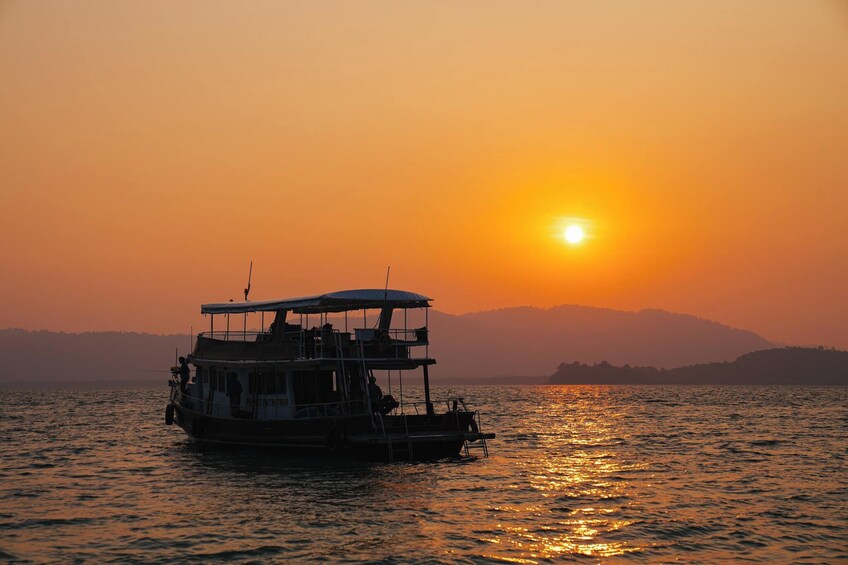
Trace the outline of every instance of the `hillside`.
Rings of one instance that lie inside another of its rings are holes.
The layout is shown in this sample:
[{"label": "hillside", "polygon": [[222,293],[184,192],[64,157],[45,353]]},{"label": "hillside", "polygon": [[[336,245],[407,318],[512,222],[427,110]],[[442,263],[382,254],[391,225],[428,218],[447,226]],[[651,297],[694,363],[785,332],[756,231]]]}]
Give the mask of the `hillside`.
[{"label": "hillside", "polygon": [[754,352],[741,356],[732,362],[699,364],[664,370],[653,367],[614,366],[606,362],[589,365],[577,362],[561,364],[556,372],[549,379],[549,384],[739,384],[752,385],[777,384],[848,385],[848,352],[829,349],[788,347]]},{"label": "hillside", "polygon": [[[515,308],[455,316],[435,311],[430,312],[431,343],[430,352],[439,362],[431,371],[434,382],[457,379],[512,378],[547,374],[565,358],[591,364],[606,359],[612,363],[666,367],[715,361],[728,361],[748,352],[769,347],[770,343],[753,333],[693,317],[652,310],[629,312],[574,306],[561,306],[553,309]],[[0,382],[25,381],[88,381],[109,379],[156,380],[163,375],[144,371],[166,369],[173,363],[175,347],[187,352],[189,339],[186,335],[157,335],[129,332],[65,333],[9,329],[0,331]]]},{"label": "hillside", "polygon": [[101,332],[71,333],[40,331],[31,332],[17,329],[0,330],[0,382],[16,382],[39,381],[46,382],[116,380],[165,381],[167,374],[149,371],[167,371],[174,362],[175,351],[178,346],[183,354],[189,349],[189,336],[159,335],[129,332]]},{"label": "hillside", "polygon": [[439,361],[433,372],[435,377],[443,376],[468,378],[547,374],[564,359],[595,363],[605,360],[615,364],[648,365],[659,367],[673,367],[691,364],[732,360],[745,353],[772,347],[772,343],[752,332],[733,328],[692,316],[653,310],[630,312],[570,305],[547,309],[525,307],[496,310],[456,316],[435,312],[430,315],[432,342],[431,351]]}]

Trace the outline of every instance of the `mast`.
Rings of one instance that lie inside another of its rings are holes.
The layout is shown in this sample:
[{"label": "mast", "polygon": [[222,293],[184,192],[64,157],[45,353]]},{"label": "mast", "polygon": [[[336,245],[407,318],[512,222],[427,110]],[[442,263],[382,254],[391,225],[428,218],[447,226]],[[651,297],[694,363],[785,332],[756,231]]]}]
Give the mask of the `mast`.
[{"label": "mast", "polygon": [[424,364],[422,368],[423,368],[424,385],[425,399],[426,411],[428,416],[434,416],[434,409],[431,401],[429,380],[428,365]]}]

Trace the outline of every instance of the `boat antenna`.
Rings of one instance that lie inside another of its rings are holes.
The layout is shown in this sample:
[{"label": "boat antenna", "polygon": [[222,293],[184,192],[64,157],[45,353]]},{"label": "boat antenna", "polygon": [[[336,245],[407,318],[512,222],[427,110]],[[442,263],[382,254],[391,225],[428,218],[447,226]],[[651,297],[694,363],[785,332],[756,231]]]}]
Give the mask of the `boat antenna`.
[{"label": "boat antenna", "polygon": [[244,290],[244,298],[245,302],[247,302],[251,286],[252,270],[252,265],[253,263],[251,259],[250,263],[249,274],[247,286]]},{"label": "boat antenna", "polygon": [[[388,285],[389,281],[390,271],[390,264],[387,268],[387,270],[386,279],[384,289],[384,308],[387,301]],[[380,317],[378,317],[375,323],[375,328],[379,325],[380,321]]]}]

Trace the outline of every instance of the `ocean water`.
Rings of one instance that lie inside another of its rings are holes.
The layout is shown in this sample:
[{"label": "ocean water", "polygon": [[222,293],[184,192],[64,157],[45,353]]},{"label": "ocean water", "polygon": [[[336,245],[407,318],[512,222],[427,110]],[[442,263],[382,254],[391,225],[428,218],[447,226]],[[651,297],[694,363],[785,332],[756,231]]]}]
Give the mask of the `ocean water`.
[{"label": "ocean water", "polygon": [[287,457],[267,451],[201,448],[188,442],[179,428],[162,423],[167,390],[0,391],[0,560],[79,562],[269,562],[278,561],[524,563],[623,561],[652,562],[848,562],[848,388],[772,387],[479,386],[455,389],[482,410],[484,429],[499,435],[489,443],[490,457],[423,463],[368,463],[344,459]]}]

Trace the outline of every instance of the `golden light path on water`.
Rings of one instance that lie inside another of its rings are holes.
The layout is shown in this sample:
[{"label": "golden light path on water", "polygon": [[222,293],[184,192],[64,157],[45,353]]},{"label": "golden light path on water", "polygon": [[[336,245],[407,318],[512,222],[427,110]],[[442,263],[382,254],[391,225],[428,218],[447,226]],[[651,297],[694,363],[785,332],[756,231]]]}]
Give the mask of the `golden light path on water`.
[{"label": "golden light path on water", "polygon": [[[485,539],[492,544],[508,546],[523,554],[523,558],[500,556],[496,553],[486,554],[488,558],[520,563],[537,563],[537,559],[549,559],[576,554],[593,557],[611,557],[641,551],[641,547],[620,542],[601,542],[596,539],[601,532],[614,532],[635,522],[616,517],[617,509],[605,506],[605,501],[615,501],[626,497],[629,485],[624,481],[610,481],[609,477],[619,477],[623,472],[641,469],[647,465],[622,461],[614,452],[604,448],[620,441],[623,433],[621,413],[611,410],[599,414],[593,410],[574,409],[567,418],[562,417],[564,405],[560,390],[539,388],[538,419],[527,419],[543,425],[527,432],[538,434],[539,443],[537,456],[521,464],[531,487],[546,499],[568,498],[577,501],[592,501],[569,510],[564,518],[541,528],[541,533],[522,527],[499,523],[493,524],[495,531],[502,530],[505,534]],[[540,505],[521,507],[498,507],[505,513],[524,514],[545,520],[545,513]],[[572,447],[566,455],[562,453],[563,440]]]}]

